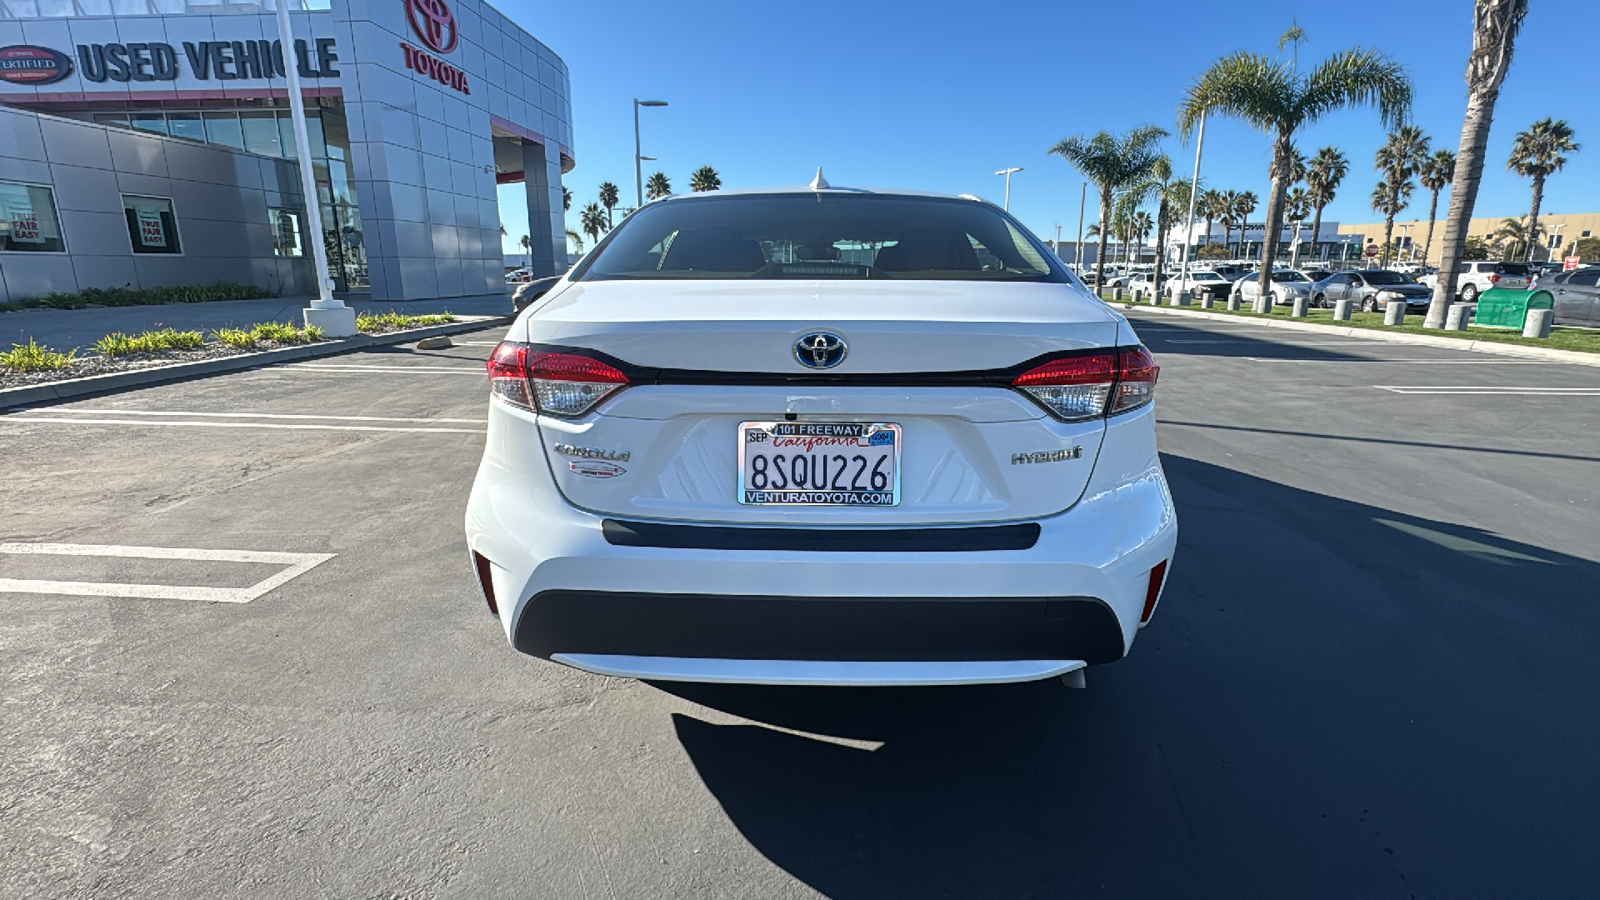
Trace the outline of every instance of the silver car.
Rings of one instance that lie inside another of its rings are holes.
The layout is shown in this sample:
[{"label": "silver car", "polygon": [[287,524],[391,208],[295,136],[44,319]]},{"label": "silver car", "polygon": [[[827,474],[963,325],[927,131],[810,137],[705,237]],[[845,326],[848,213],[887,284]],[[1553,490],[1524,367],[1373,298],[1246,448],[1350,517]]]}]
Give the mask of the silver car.
[{"label": "silver car", "polygon": [[[1301,297],[1310,298],[1312,283],[1298,271],[1290,270],[1274,270],[1270,276],[1272,300],[1274,304],[1288,304]],[[1242,303],[1254,303],[1259,291],[1259,276],[1250,274],[1234,283],[1234,295],[1239,297]]]},{"label": "silver car", "polygon": [[1337,273],[1312,285],[1312,298],[1314,305],[1332,307],[1341,299],[1348,299],[1360,310],[1366,312],[1381,312],[1390,299],[1404,299],[1410,312],[1425,311],[1431,304],[1431,289],[1406,275],[1389,270],[1371,269]]}]

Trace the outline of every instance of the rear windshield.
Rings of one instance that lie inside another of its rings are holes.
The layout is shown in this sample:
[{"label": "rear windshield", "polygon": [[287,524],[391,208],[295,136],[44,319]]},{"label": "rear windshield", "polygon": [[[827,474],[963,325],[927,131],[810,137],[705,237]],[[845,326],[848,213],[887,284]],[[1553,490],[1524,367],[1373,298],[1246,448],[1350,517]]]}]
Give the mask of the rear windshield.
[{"label": "rear windshield", "polygon": [[630,216],[605,239],[574,276],[576,280],[637,279],[880,279],[1068,282],[1065,271],[1047,261],[1050,251],[1001,211],[988,204],[972,200],[821,192],[787,194],[689,197],[650,204]]},{"label": "rear windshield", "polygon": [[1498,268],[1499,274],[1519,276],[1526,276],[1530,273],[1530,269],[1528,265],[1519,263],[1501,263]]}]

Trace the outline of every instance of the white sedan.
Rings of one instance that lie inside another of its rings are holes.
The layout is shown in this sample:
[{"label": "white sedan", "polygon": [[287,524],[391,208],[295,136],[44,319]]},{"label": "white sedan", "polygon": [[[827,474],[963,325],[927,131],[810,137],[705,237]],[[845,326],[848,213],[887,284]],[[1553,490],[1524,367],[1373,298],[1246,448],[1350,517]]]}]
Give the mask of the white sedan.
[{"label": "white sedan", "polygon": [[971,198],[822,188],[752,193],[724,191],[674,196],[639,209],[520,315],[489,360],[488,440],[466,510],[466,538],[484,603],[515,650],[594,673],[648,679],[770,684],[927,685],[1017,682],[1057,676],[1081,686],[1085,666],[1122,659],[1160,600],[1176,545],[1176,517],[1156,447],[1154,396],[1159,367],[1125,318],[1080,288],[1046,246],[997,206]]},{"label": "white sedan", "polygon": [[[1280,305],[1292,303],[1294,299],[1304,297],[1309,300],[1312,283],[1304,274],[1294,270],[1274,270],[1270,277],[1272,302]],[[1239,297],[1242,304],[1253,304],[1259,292],[1259,272],[1239,279],[1234,285],[1234,295]]]}]

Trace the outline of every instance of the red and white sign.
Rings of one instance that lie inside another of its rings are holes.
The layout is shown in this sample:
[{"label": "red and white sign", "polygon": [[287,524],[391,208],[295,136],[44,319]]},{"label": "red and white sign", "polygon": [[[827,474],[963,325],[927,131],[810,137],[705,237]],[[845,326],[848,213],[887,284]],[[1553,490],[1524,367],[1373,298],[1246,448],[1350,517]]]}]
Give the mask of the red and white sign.
[{"label": "red and white sign", "polygon": [[[453,12],[445,0],[405,0],[408,22],[422,44],[439,54],[447,54],[453,51],[459,43],[459,32]],[[406,67],[465,94],[471,94],[466,72],[402,41],[401,45]]]},{"label": "red and white sign", "polygon": [[1365,249],[1364,254],[1368,257],[1376,257],[1379,253],[1379,247],[1375,244],[1368,244]]},{"label": "red and white sign", "polygon": [[9,197],[6,204],[10,228],[10,241],[18,243],[44,243],[39,229],[37,215],[30,198],[24,197]]},{"label": "red and white sign", "polygon": [[1580,267],[1581,263],[1581,257],[1577,256],[1568,256],[1564,258],[1563,265],[1563,270],[1574,270]]},{"label": "red and white sign", "polygon": [[141,208],[136,211],[136,218],[138,226],[141,245],[148,247],[166,247],[168,243],[165,234],[165,229],[159,211]]}]

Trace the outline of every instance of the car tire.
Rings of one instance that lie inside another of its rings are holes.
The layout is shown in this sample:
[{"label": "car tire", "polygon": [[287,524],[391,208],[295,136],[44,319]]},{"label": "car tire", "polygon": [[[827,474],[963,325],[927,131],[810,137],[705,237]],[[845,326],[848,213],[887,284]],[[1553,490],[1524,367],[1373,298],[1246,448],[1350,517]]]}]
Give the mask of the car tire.
[{"label": "car tire", "polygon": [[1475,303],[1478,296],[1479,291],[1476,285],[1472,284],[1468,284],[1462,287],[1460,294],[1461,302],[1466,303]]},{"label": "car tire", "polygon": [[1364,312],[1377,312],[1378,308],[1375,296],[1369,296],[1361,299],[1360,309]]},{"label": "car tire", "polygon": [[1313,300],[1313,305],[1319,308],[1329,308],[1329,304],[1324,294],[1316,294]]}]

